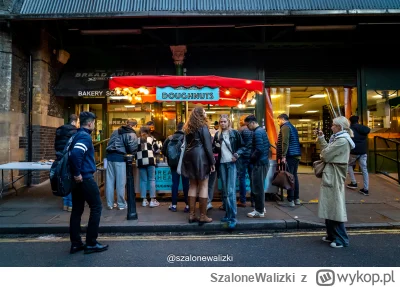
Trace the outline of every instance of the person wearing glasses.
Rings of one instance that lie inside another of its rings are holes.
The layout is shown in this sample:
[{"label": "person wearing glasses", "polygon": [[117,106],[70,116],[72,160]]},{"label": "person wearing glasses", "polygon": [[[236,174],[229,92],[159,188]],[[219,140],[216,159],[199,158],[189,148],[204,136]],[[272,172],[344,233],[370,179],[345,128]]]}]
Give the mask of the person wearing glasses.
[{"label": "person wearing glasses", "polygon": [[236,163],[239,158],[244,152],[244,143],[238,131],[231,129],[231,123],[228,115],[221,115],[219,123],[220,129],[214,136],[213,147],[214,152],[219,154],[217,164],[218,174],[221,180],[222,185],[223,203],[226,212],[224,218],[221,219],[222,222],[227,222],[230,229],[235,228],[237,223],[236,214],[237,214],[236,191],[236,182],[237,174]]},{"label": "person wearing glasses", "polygon": [[352,140],[353,132],[350,128],[350,124],[346,117],[341,116],[333,119],[332,128],[333,134],[330,138],[329,142],[326,142],[323,132],[319,130],[315,132],[318,136],[317,140],[321,147],[321,151],[320,158],[325,164],[323,171],[318,204],[318,216],[325,220],[327,235],[321,239],[329,243],[331,247],[338,248],[347,247],[349,244],[349,239],[344,224],[347,220],[345,193],[345,181],[347,173],[347,167],[351,150],[356,146]]},{"label": "person wearing glasses", "polygon": [[253,168],[251,178],[251,190],[253,191],[255,199],[255,209],[251,212],[247,214],[248,217],[253,218],[263,218],[265,210],[265,190],[264,192],[265,180],[268,172],[269,166],[269,155],[270,143],[266,131],[259,125],[255,116],[254,115],[250,115],[245,118],[245,122],[248,128],[253,131],[253,140],[252,151],[250,161],[253,165]]}]

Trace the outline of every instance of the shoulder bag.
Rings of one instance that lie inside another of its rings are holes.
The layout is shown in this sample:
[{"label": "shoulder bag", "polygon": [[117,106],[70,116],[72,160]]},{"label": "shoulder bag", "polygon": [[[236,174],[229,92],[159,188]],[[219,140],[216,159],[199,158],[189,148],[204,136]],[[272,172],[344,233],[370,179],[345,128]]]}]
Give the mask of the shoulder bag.
[{"label": "shoulder bag", "polygon": [[177,168],[177,172],[180,176],[182,173],[182,163],[186,147],[186,136],[184,136],[183,144],[181,146],[181,151],[178,164]]},{"label": "shoulder bag", "polygon": [[322,178],[323,171],[325,167],[326,163],[325,162],[321,160],[318,160],[313,163],[313,165],[314,173],[317,178]]}]

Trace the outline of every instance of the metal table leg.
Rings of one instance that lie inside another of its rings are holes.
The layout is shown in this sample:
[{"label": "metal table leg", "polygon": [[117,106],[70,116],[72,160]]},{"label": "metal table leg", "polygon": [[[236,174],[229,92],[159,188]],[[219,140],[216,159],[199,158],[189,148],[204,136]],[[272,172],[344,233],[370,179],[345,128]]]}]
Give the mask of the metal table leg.
[{"label": "metal table leg", "polygon": [[0,193],[0,197],[2,200],[2,196],[4,188],[4,174],[3,176],[4,171],[2,168],[2,187]]}]

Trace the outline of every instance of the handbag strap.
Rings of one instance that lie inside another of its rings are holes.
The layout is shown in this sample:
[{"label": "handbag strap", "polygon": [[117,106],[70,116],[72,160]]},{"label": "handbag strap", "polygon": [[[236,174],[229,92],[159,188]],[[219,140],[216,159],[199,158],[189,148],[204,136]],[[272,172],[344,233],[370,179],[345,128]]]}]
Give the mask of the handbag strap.
[{"label": "handbag strap", "polygon": [[232,157],[234,153],[233,153],[231,148],[227,143],[224,138],[222,133],[221,132],[222,139],[224,142],[229,151],[230,151],[232,155]]}]

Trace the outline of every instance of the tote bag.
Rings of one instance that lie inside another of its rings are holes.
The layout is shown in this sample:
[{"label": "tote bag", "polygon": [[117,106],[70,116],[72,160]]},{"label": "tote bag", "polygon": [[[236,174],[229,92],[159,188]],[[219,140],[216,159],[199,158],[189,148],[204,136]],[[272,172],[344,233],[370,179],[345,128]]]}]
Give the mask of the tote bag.
[{"label": "tote bag", "polygon": [[182,173],[182,163],[186,147],[186,137],[185,135],[183,143],[181,147],[181,151],[179,160],[177,168],[177,172],[180,176]]},{"label": "tote bag", "polygon": [[285,164],[285,170],[282,169],[275,171],[271,184],[287,190],[291,190],[294,189],[294,185],[295,183],[293,174],[289,173],[287,170],[287,164]]}]

